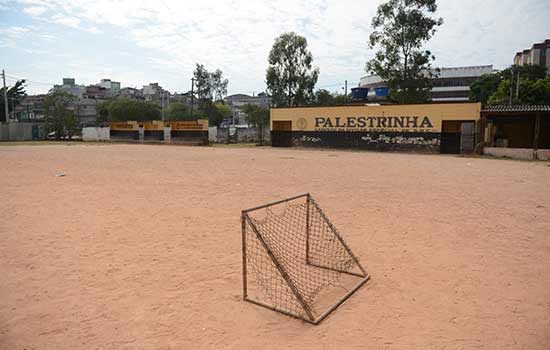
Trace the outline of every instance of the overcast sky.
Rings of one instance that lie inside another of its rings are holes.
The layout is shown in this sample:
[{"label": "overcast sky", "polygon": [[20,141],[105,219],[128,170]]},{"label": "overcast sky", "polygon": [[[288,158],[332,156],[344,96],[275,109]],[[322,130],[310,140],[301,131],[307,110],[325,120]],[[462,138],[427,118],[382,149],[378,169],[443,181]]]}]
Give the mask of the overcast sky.
[{"label": "overcast sky", "polygon": [[[265,90],[265,74],[268,53],[276,36],[287,31],[294,31],[306,37],[314,57],[314,63],[321,71],[317,87],[340,92],[346,78],[351,86],[356,86],[361,76],[365,75],[364,65],[374,54],[367,46],[371,20],[380,1],[368,0],[265,1],[155,0],[148,1],[70,0],[0,0],[0,67],[6,69],[9,84],[16,78],[29,79],[28,93],[45,92],[64,77],[74,77],[78,83],[93,84],[106,77],[121,82],[123,86],[140,87],[150,82],[158,82],[167,90],[180,92],[190,89],[190,79],[196,62],[202,63],[210,70],[221,69],[229,80],[229,93],[257,93]],[[516,52],[550,37],[550,0],[438,0],[438,14],[446,21],[426,47],[434,52],[437,66],[444,67],[491,64],[500,69],[510,65]]]}]

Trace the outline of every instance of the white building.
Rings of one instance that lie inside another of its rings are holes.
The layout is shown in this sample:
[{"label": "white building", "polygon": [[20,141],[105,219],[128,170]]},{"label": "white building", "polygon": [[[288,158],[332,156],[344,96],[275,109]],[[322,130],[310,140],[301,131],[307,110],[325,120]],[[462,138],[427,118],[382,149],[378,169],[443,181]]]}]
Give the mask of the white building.
[{"label": "white building", "polygon": [[146,100],[150,101],[153,100],[160,100],[161,95],[164,91],[162,87],[157,83],[151,83],[147,85],[144,85],[142,90],[142,94]]},{"label": "white building", "polygon": [[96,84],[98,86],[105,88],[109,91],[110,95],[113,96],[117,95],[120,92],[121,88],[121,83],[119,82],[112,81],[109,79],[101,79],[100,83]]},{"label": "white building", "polygon": [[[438,74],[435,69],[431,73],[435,76],[432,79],[431,100],[435,102],[465,102],[469,100],[468,96],[471,84],[484,74],[489,74],[495,72],[492,65],[485,65],[483,66],[474,66],[443,68],[441,67]],[[384,87],[388,85],[377,75],[371,75],[360,78],[359,87],[369,88],[368,99],[383,99],[383,96],[376,96],[375,88]]]}]

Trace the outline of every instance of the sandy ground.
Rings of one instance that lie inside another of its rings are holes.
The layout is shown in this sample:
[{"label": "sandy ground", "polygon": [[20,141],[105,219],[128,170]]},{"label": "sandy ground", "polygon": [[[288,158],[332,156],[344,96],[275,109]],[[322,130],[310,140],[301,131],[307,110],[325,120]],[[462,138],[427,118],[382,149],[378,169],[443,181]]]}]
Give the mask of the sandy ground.
[{"label": "sandy ground", "polygon": [[[283,149],[236,149],[165,146],[80,144],[41,146],[0,146],[0,349],[447,349],[550,349],[550,165],[541,163],[454,157],[450,156]],[[342,233],[373,279],[319,326],[313,326],[242,301],[240,210],[301,192],[311,192]],[[66,177],[54,176],[63,171]]]}]

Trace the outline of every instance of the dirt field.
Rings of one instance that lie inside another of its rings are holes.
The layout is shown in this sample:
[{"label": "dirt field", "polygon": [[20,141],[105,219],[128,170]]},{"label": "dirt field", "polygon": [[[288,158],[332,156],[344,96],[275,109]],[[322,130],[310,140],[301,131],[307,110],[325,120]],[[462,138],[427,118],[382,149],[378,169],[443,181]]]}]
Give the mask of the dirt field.
[{"label": "dirt field", "polygon": [[[163,146],[82,144],[76,145],[0,146],[0,349],[439,349],[550,349],[550,164],[443,156],[360,152]],[[360,258],[373,279],[319,326],[313,326],[242,301],[240,210],[302,192],[311,192]]]}]

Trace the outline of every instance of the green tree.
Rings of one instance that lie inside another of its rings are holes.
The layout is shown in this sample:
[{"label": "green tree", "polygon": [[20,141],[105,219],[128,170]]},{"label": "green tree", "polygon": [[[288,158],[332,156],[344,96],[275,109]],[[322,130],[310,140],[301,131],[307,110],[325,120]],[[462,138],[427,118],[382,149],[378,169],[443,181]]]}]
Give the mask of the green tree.
[{"label": "green tree", "polygon": [[78,120],[72,107],[76,99],[76,97],[66,92],[60,91],[47,95],[44,101],[44,105],[45,124],[47,131],[55,131],[55,138],[58,140],[67,135],[71,138],[78,124]]},{"label": "green tree", "polygon": [[161,120],[161,112],[160,107],[157,103],[146,101],[135,100],[124,98],[111,101],[108,107],[108,121],[126,121],[130,120],[135,121],[140,121]]},{"label": "green tree", "polygon": [[436,0],[390,0],[378,6],[377,13],[371,22],[374,30],[369,37],[369,45],[371,49],[378,47],[375,57],[367,62],[366,71],[376,74],[386,81],[391,89],[390,99],[402,103],[415,103],[428,101],[431,85],[429,80],[432,76],[431,63],[434,58],[431,52],[422,48],[424,43],[430,40],[435,33],[437,27],[443,23],[442,18],[433,18],[432,15],[437,11]]},{"label": "green tree", "polygon": [[259,142],[262,144],[264,143],[264,132],[265,128],[269,126],[270,118],[270,112],[269,108],[260,107],[256,105],[247,104],[242,107],[243,112],[247,113],[247,118],[248,124],[252,126],[257,128]]},{"label": "green tree", "polygon": [[[11,87],[7,87],[8,111],[11,114],[16,107],[21,104],[22,100],[26,97],[25,86],[25,80],[19,80]],[[0,122],[6,122],[5,110],[4,89],[3,86],[0,90]]]},{"label": "green tree", "polygon": [[195,116],[191,117],[190,109],[184,104],[180,102],[174,102],[169,105],[167,115],[167,119],[171,121],[189,121],[199,119]]},{"label": "green tree", "polygon": [[480,102],[484,105],[486,105],[491,95],[495,93],[501,81],[501,74],[484,74],[470,85],[469,100],[473,102]]},{"label": "green tree", "polygon": [[323,89],[322,89],[315,91],[315,105],[322,106],[332,106],[336,104],[334,100],[334,97],[332,93],[327,90]]},{"label": "green tree", "polygon": [[[532,88],[530,82],[546,79],[546,67],[539,65],[525,65],[521,66],[513,65],[501,71],[490,74],[483,75],[477,80],[470,85],[469,101],[480,102],[484,105],[497,103],[506,104],[510,103],[510,92],[512,95],[512,103],[530,103],[527,101],[544,101],[540,89],[545,89],[537,84],[538,89],[536,91],[526,92]],[[519,98],[516,98],[517,82],[519,78],[520,83]],[[510,86],[510,81],[513,81],[513,86]]]},{"label": "green tree", "polygon": [[72,137],[76,134],[79,129],[79,121],[75,113],[74,112],[72,113],[68,113],[64,116],[64,120],[63,120],[65,132],[66,136],[68,136],[69,140],[72,140]]},{"label": "green tree", "polygon": [[519,89],[516,93],[517,85],[517,80],[510,82],[509,78],[501,80],[495,92],[490,97],[487,104],[506,104],[510,103],[510,94],[512,94],[512,98],[511,100],[512,104],[550,104],[550,77],[546,77],[543,79],[520,79]]},{"label": "green tree", "polygon": [[99,103],[97,107],[96,123],[97,125],[101,125],[103,124],[109,120],[109,109],[110,103],[113,101],[105,101],[100,103]]},{"label": "green tree", "polygon": [[273,104],[278,107],[298,106],[307,104],[314,100],[314,88],[319,76],[319,69],[313,67],[313,57],[311,53],[308,49],[306,38],[299,35],[293,32],[283,34],[276,38],[268,59],[269,64],[266,75],[267,90],[272,97]]},{"label": "green tree", "polygon": [[223,79],[223,72],[218,69],[214,72],[210,72],[201,64],[197,64],[193,74],[196,86],[196,91],[199,107],[202,111],[208,114],[207,109],[211,109],[212,105],[211,104],[212,101],[220,101],[227,93],[228,79]]},{"label": "green tree", "polygon": [[350,100],[350,96],[346,96],[345,94],[341,94],[335,93],[333,96],[335,106],[336,105],[344,105]]},{"label": "green tree", "polygon": [[232,113],[231,109],[223,103],[218,102],[216,103],[210,103],[210,107],[207,110],[206,115],[208,119],[210,126],[219,126],[224,119],[231,117]]}]

